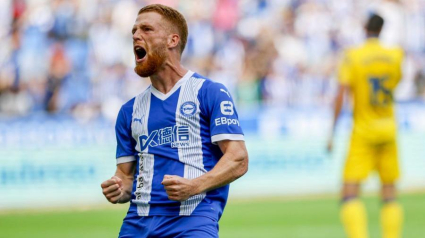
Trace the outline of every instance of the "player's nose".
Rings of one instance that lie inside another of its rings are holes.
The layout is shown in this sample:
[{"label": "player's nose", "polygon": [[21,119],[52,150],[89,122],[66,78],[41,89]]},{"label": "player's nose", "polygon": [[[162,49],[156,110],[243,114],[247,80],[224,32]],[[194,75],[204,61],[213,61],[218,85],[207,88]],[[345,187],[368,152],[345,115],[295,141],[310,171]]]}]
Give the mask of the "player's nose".
[{"label": "player's nose", "polygon": [[135,41],[141,40],[141,36],[139,32],[139,30],[137,30],[133,33],[132,37],[134,42]]}]

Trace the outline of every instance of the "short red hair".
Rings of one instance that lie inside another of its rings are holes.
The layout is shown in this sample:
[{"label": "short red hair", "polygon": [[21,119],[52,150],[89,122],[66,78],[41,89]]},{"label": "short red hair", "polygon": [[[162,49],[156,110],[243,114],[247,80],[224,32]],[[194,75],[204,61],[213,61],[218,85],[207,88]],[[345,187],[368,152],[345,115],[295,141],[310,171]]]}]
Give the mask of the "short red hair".
[{"label": "short red hair", "polygon": [[139,10],[138,15],[145,12],[155,12],[159,14],[163,17],[171,24],[176,28],[180,37],[180,53],[182,54],[185,48],[187,42],[188,32],[188,28],[187,23],[183,15],[178,11],[168,6],[167,6],[160,4],[152,4],[144,7]]}]

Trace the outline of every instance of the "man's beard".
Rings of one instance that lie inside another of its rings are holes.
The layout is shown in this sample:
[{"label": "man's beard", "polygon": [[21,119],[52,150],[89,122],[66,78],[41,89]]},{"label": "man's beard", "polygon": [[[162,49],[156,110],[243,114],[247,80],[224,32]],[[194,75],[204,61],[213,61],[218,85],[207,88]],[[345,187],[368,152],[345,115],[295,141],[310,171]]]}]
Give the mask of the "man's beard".
[{"label": "man's beard", "polygon": [[166,48],[165,46],[162,46],[151,50],[153,51],[146,56],[147,57],[145,61],[146,62],[137,63],[134,69],[137,74],[142,77],[148,77],[156,73],[164,63],[166,58],[166,56],[165,52]]}]

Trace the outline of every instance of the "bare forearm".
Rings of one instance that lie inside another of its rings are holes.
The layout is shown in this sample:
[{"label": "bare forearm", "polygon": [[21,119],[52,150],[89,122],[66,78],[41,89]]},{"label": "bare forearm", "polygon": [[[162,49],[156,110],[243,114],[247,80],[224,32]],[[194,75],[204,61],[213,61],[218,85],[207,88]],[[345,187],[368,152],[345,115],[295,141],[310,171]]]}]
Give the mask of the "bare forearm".
[{"label": "bare forearm", "polygon": [[117,173],[114,175],[122,179],[122,195],[118,201],[118,203],[126,203],[130,201],[131,197],[132,186],[133,180],[132,176],[126,176],[120,173]]},{"label": "bare forearm", "polygon": [[193,179],[189,179],[174,175],[164,175],[164,179],[161,183],[164,187],[170,200],[179,201],[185,201],[190,197],[228,184],[239,178],[247,172],[248,168],[248,155],[244,141],[236,141],[224,140],[217,143],[223,153],[223,155],[212,170],[197,178]]},{"label": "bare forearm", "polygon": [[344,86],[340,86],[336,97],[334,103],[333,117],[332,130],[332,135],[333,133],[337,123],[338,118],[341,112],[342,106],[343,106],[344,96],[346,89]]},{"label": "bare forearm", "polygon": [[339,115],[341,111],[342,105],[343,104],[338,101],[337,100],[334,106],[333,118],[332,129],[332,133],[334,132],[337,122]]},{"label": "bare forearm", "polygon": [[233,154],[225,154],[216,165],[212,170],[201,176],[197,178],[193,181],[196,185],[195,195],[197,194],[211,190],[228,184],[234,181],[246,173],[248,168],[248,158],[246,153],[241,152],[237,155]]},{"label": "bare forearm", "polygon": [[119,177],[122,181],[122,195],[118,201],[118,203],[125,203],[129,201],[130,201],[133,182],[134,172],[135,166],[136,165],[133,164],[129,165],[124,165],[117,169],[115,175],[115,176]]}]

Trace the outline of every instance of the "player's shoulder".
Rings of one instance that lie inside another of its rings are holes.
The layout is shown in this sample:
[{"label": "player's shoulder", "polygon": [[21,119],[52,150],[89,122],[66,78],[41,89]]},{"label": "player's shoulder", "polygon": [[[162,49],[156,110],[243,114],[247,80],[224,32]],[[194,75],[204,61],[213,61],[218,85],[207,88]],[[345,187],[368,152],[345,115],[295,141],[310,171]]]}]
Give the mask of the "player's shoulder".
[{"label": "player's shoulder", "polygon": [[131,118],[131,116],[133,112],[133,106],[135,101],[135,97],[134,97],[122,105],[118,114],[118,121],[121,120],[126,121],[126,118]]},{"label": "player's shoulder", "polygon": [[397,46],[392,46],[394,47],[387,47],[387,49],[388,53],[399,59],[403,58],[404,52],[404,51],[401,47]]},{"label": "player's shoulder", "polygon": [[360,46],[349,46],[351,47],[346,47],[348,48],[344,49],[344,54],[349,55],[351,55],[361,50],[362,47]]},{"label": "player's shoulder", "polygon": [[344,52],[347,54],[354,54],[359,52],[363,49],[368,46],[367,42],[358,42],[353,44],[352,44],[348,46],[344,49]]},{"label": "player's shoulder", "polygon": [[203,81],[203,85],[209,85],[212,80],[207,77],[196,72],[195,71],[191,77],[197,80],[201,80]]},{"label": "player's shoulder", "polygon": [[403,58],[404,52],[402,48],[397,46],[391,46],[383,44],[381,46],[382,51],[381,52],[382,55],[389,59],[392,59],[388,62],[396,63],[394,64],[399,64],[401,63]]},{"label": "player's shoulder", "polygon": [[203,80],[203,84],[200,88],[198,94],[198,98],[202,104],[203,103],[211,104],[223,95],[227,95],[230,99],[232,97],[231,96],[226,87],[221,83],[214,81],[213,80],[209,78],[196,73],[192,76]]},{"label": "player's shoulder", "polygon": [[201,86],[201,91],[208,91],[215,90],[226,89],[226,87],[221,83],[214,81],[211,79],[205,76],[201,75],[197,73],[194,73],[194,75],[192,77],[198,78],[202,80],[204,80],[202,87]]},{"label": "player's shoulder", "polygon": [[138,98],[143,97],[146,93],[150,93],[150,90],[151,86],[150,86],[146,88],[143,92],[132,98],[122,105],[121,110],[132,111],[133,109],[134,104],[137,99]]},{"label": "player's shoulder", "polygon": [[135,100],[136,97],[133,97],[133,98],[129,100],[121,106],[121,110],[122,110],[126,111],[131,109],[132,111]]},{"label": "player's shoulder", "polygon": [[354,63],[356,56],[355,58],[355,54],[357,50],[357,48],[353,47],[348,47],[344,49],[343,49],[339,57],[340,58],[341,66],[344,65],[346,66],[351,65]]},{"label": "player's shoulder", "polygon": [[361,46],[359,45],[355,45],[357,46],[352,46],[348,47],[343,50],[343,57],[344,61],[351,61],[355,59],[359,55],[361,51]]},{"label": "player's shoulder", "polygon": [[135,99],[136,98],[133,98],[131,99],[122,105],[118,113],[116,122],[116,126],[120,125],[125,127],[129,127],[127,126],[130,125],[133,111],[133,106]]},{"label": "player's shoulder", "polygon": [[390,45],[383,43],[380,42],[379,44],[381,48],[384,53],[390,56],[399,58],[403,57],[404,52],[403,48],[397,45]]}]

